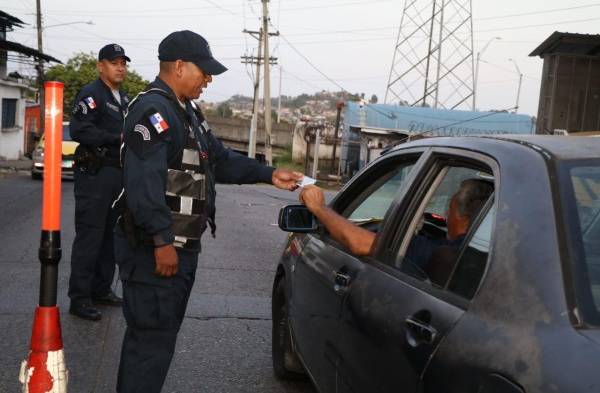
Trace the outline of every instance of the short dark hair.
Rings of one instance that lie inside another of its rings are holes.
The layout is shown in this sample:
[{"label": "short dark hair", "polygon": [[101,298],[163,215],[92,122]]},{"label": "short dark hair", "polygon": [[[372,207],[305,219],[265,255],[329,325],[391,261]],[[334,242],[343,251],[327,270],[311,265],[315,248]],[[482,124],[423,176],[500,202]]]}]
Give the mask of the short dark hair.
[{"label": "short dark hair", "polygon": [[460,187],[454,196],[456,199],[458,209],[461,216],[467,216],[471,220],[477,215],[494,190],[494,188],[491,182],[485,180],[471,178],[473,179],[467,179],[461,182]]}]

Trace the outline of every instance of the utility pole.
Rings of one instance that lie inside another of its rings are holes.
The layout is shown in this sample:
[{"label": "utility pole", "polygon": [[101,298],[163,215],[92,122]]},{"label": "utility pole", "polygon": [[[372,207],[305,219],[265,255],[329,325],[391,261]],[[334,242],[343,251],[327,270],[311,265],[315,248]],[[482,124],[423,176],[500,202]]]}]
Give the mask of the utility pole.
[{"label": "utility pole", "polygon": [[[264,74],[264,92],[263,96],[264,104],[265,138],[265,159],[267,165],[272,165],[272,149],[271,142],[272,130],[271,107],[270,82],[270,72],[269,61],[265,61]],[[269,59],[269,39],[268,26],[269,22],[268,9],[268,0],[262,0],[263,8],[263,25],[264,55],[264,59]]]},{"label": "utility pole", "polygon": [[[258,121],[259,97],[260,75],[260,67],[261,63],[264,63],[264,57],[261,57],[264,32],[262,28],[258,31],[251,31],[244,29],[243,32],[248,34],[257,39],[259,43],[258,50],[258,56],[241,56],[241,63],[246,64],[256,64],[256,75],[254,83],[253,113],[251,123],[251,127],[249,135],[248,148],[248,157],[255,158],[256,152],[256,145],[258,129]],[[269,57],[269,64],[277,64],[277,58],[273,57]],[[278,33],[269,33],[269,35],[278,35]]]},{"label": "utility pole", "polygon": [[248,143],[248,157],[255,158],[256,150],[256,144],[258,124],[259,87],[260,85],[260,68],[261,58],[260,54],[262,50],[262,41],[263,33],[262,28],[258,32],[245,30],[242,32],[250,34],[259,40],[258,52],[259,56],[255,58],[251,58],[247,56],[242,56],[242,63],[249,63],[251,64],[256,63],[256,73],[254,83],[253,112],[252,110],[251,126]]},{"label": "utility pole", "polygon": [[[38,78],[39,91],[40,117],[38,127],[40,131],[40,135],[44,134],[45,112],[45,108],[44,85],[43,87],[44,79],[44,68],[43,59],[38,58],[37,70]],[[43,32],[42,21],[41,4],[41,0],[36,0],[36,17],[37,31],[38,51],[43,54]]]},{"label": "utility pole", "polygon": [[279,87],[278,102],[277,117],[277,121],[278,125],[280,123],[281,113],[281,96],[282,76],[282,67],[280,64],[279,69]]}]

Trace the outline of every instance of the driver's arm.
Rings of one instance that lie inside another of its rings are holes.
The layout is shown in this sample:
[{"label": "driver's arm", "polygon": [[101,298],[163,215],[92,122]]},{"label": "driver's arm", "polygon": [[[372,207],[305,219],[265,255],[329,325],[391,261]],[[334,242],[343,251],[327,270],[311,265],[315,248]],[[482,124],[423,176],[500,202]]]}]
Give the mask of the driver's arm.
[{"label": "driver's arm", "polygon": [[344,245],[354,254],[358,256],[365,256],[370,254],[374,245],[376,234],[358,226],[349,221],[335,212],[325,205],[325,201],[323,192],[318,186],[304,186],[300,194],[300,200],[317,218],[325,227],[334,239]]}]

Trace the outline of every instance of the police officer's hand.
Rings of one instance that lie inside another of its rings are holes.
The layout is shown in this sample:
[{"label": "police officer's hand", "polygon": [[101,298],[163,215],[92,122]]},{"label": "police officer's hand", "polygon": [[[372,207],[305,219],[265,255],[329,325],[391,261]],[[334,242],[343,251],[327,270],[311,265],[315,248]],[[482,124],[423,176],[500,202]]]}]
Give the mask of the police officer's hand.
[{"label": "police officer's hand", "polygon": [[280,169],[276,169],[272,175],[272,184],[278,188],[292,191],[298,188],[297,182],[301,181],[304,176],[302,173],[288,170]]},{"label": "police officer's hand", "polygon": [[325,205],[325,198],[322,189],[314,185],[308,185],[303,187],[301,191],[299,196],[299,200],[313,213],[317,210]]},{"label": "police officer's hand", "polygon": [[178,270],[178,257],[175,249],[172,244],[168,244],[158,247],[154,248],[154,253],[156,266],[155,273],[159,275],[159,276],[168,277],[174,276]]}]

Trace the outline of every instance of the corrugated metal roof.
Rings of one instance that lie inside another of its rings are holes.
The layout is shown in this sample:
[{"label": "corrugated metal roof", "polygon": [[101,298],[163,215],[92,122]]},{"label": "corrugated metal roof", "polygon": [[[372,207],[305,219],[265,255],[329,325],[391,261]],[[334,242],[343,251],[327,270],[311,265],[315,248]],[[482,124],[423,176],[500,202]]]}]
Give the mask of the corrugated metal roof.
[{"label": "corrugated metal roof", "polygon": [[569,33],[560,32],[556,31],[551,35],[528,56],[538,56],[542,57],[547,54],[560,54],[573,55],[596,56],[600,56],[600,35]]},{"label": "corrugated metal roof", "polygon": [[381,104],[372,104],[361,106],[356,102],[346,102],[344,122],[346,127],[380,128],[397,131],[402,133],[434,135],[436,136],[513,133],[520,134],[532,134],[534,130],[534,122],[532,116],[503,112],[486,112],[451,110]]},{"label": "corrugated metal roof", "polygon": [[4,40],[0,40],[0,50],[12,51],[26,55],[31,57],[40,58],[48,62],[52,61],[53,62],[62,63],[61,61],[51,56],[38,51],[38,50],[23,45],[15,42]]},{"label": "corrugated metal roof", "polygon": [[7,31],[12,31],[14,26],[19,27],[23,27],[26,23],[19,19],[5,12],[0,10],[0,27],[3,27],[7,29]]}]

